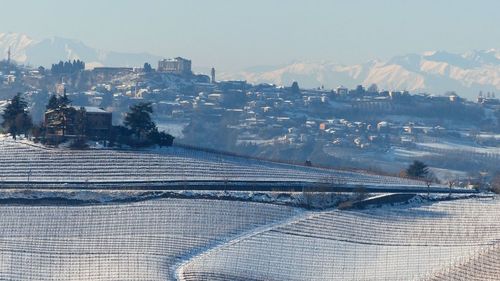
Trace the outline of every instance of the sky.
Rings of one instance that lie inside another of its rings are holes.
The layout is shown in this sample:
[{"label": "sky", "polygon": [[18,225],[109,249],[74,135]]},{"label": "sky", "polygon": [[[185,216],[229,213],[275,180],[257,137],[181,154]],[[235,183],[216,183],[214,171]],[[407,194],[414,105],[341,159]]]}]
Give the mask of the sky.
[{"label": "sky", "polygon": [[36,39],[57,36],[81,40],[89,46],[101,49],[125,52],[146,52],[165,57],[183,56],[193,60],[193,66],[204,67],[216,66],[227,71],[242,69],[247,67],[285,64],[295,61],[332,61],[345,64],[360,63],[374,58],[384,59],[409,53],[419,53],[430,50],[444,50],[452,52],[462,52],[475,49],[500,48],[500,18],[497,14],[500,9],[500,1],[490,0],[463,1],[459,0],[420,0],[416,1],[398,0],[347,0],[343,1],[329,0],[212,0],[208,1],[180,0],[87,0],[83,1],[65,0],[14,0],[8,1],[0,0],[2,11],[0,18],[0,32],[16,32],[26,34]]}]

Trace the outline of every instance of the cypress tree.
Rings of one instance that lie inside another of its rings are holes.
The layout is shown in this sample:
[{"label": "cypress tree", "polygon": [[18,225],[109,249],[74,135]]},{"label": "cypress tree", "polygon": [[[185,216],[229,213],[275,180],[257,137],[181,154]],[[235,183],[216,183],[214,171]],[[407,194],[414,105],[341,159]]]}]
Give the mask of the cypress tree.
[{"label": "cypress tree", "polygon": [[18,134],[26,134],[33,126],[31,118],[27,110],[27,103],[19,92],[17,95],[12,98],[10,102],[6,107],[2,115],[3,120],[2,126],[15,140]]}]

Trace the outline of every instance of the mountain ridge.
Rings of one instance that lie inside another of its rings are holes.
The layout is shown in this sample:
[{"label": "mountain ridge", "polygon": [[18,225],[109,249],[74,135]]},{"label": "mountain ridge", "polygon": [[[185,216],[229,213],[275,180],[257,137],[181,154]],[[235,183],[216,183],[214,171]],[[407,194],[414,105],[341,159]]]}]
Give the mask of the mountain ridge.
[{"label": "mountain ridge", "polygon": [[[407,90],[414,93],[424,92],[434,94],[442,94],[450,91],[454,91],[461,96],[470,99],[474,99],[479,91],[488,92],[500,91],[500,49],[473,50],[462,53],[453,53],[441,50],[395,56],[386,60],[373,59],[362,63],[349,65],[341,64],[326,60],[319,61],[295,61],[291,63],[277,66],[268,65],[254,66],[243,70],[230,73],[219,73],[218,78],[222,80],[245,80],[251,83],[271,83],[279,85],[289,85],[294,81],[298,81],[300,86],[306,88],[314,88],[322,86],[329,88],[335,88],[340,85],[351,87],[358,85],[363,85],[367,87],[372,84],[377,84],[379,89],[392,90]],[[9,48],[11,48],[12,59],[18,63],[49,67],[60,60],[77,59],[85,61],[88,69],[98,66],[116,66],[141,67],[145,62],[156,63],[161,57],[147,53],[131,53],[108,51],[90,47],[80,40],[60,37],[53,37],[36,40],[25,34],[17,33],[0,33],[0,51],[5,59]]]},{"label": "mountain ridge", "polygon": [[156,63],[161,57],[147,53],[130,53],[107,51],[90,47],[80,40],[74,39],[70,39],[57,36],[36,40],[24,34],[18,33],[0,33],[0,51],[5,59],[8,49],[11,48],[11,56],[12,60],[22,64],[28,64],[38,66],[50,67],[50,65],[61,60],[68,60],[79,59],[86,62],[87,67],[92,68],[96,66],[118,66],[137,67],[142,66],[145,62]]},{"label": "mountain ridge", "polygon": [[245,80],[251,83],[271,83],[281,85],[289,85],[294,81],[298,81],[300,86],[306,88],[312,88],[323,86],[330,88],[334,88],[340,85],[351,87],[361,84],[367,87],[372,84],[377,84],[380,89],[391,90],[406,90],[416,93],[424,92],[434,94],[443,94],[449,91],[456,91],[459,95],[471,99],[475,98],[479,91],[492,92],[500,90],[500,50],[494,49],[469,51],[462,54],[457,54],[444,51],[430,51],[419,54],[410,54],[393,57],[387,60],[371,60],[361,64],[346,65],[328,61],[315,62],[311,61],[294,62],[290,64],[274,68],[268,66],[266,71],[257,71],[245,70],[234,73],[224,73],[219,76],[223,79],[236,79]]}]

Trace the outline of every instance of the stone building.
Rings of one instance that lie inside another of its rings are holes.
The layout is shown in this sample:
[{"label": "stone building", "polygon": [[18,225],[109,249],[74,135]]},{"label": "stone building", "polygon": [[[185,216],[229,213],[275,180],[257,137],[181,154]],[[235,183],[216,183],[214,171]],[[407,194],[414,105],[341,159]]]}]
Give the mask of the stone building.
[{"label": "stone building", "polygon": [[79,107],[73,106],[67,108],[50,110],[46,111],[44,120],[46,131],[46,137],[49,139],[57,139],[74,138],[84,136],[93,140],[108,140],[112,127],[112,113],[96,107]]},{"label": "stone building", "polygon": [[173,59],[164,59],[159,61],[158,64],[158,72],[163,72],[176,74],[181,75],[187,75],[192,74],[191,67],[191,60],[189,60],[179,57],[177,57]]}]

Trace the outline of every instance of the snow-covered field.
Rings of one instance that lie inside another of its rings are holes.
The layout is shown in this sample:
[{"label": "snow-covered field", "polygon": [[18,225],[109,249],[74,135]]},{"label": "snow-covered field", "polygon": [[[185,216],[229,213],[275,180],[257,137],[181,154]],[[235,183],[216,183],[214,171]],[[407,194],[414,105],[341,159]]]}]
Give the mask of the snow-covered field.
[{"label": "snow-covered field", "polygon": [[[201,195],[210,195],[211,200],[191,196],[192,191],[186,190],[173,194],[150,191],[104,190],[100,191],[78,190],[30,191],[28,187],[0,192],[0,280],[171,280],[175,278],[186,281],[195,280],[500,280],[500,222],[497,218],[500,211],[500,198],[474,198],[446,201],[415,200],[407,204],[359,210],[310,211],[281,204],[295,200],[291,197],[259,198],[255,201],[278,203],[274,204],[251,202],[239,199],[265,195],[240,192],[229,198],[226,191],[212,191]],[[119,183],[124,185],[137,181],[188,181],[192,180],[266,182],[341,182],[376,187],[396,185],[418,185],[423,183],[402,179],[368,174],[289,165],[228,156],[175,147],[141,151],[100,149],[80,151],[64,149],[50,149],[27,142],[2,138],[0,142],[0,182],[76,182]]]},{"label": "snow-covered field", "polygon": [[467,153],[487,155],[491,155],[498,158],[500,155],[500,149],[497,147],[477,147],[458,143],[446,142],[429,142],[417,143],[417,146],[425,150],[434,151],[444,151],[442,152],[451,151],[457,151]]},{"label": "snow-covered field", "polygon": [[338,147],[334,146],[327,146],[324,151],[331,156],[347,160],[353,162],[352,166],[361,167],[375,167],[380,170],[389,171],[395,173],[407,168],[415,159],[424,162],[434,171],[437,178],[443,182],[448,182],[449,180],[466,182],[469,175],[481,167],[486,170],[490,169],[495,170],[495,165],[500,159],[500,148],[491,146],[481,146],[477,144],[447,140],[437,140],[432,138],[428,138],[420,142],[415,142],[414,145],[400,146],[393,145],[388,150],[383,152],[366,149]]},{"label": "snow-covered field", "polygon": [[327,180],[332,182],[369,185],[417,185],[422,186],[423,182],[383,176],[352,172],[321,169],[289,165],[228,156],[176,147],[153,150],[135,151],[101,150],[87,150],[49,149],[39,145],[34,145],[24,141],[14,141],[3,137],[0,141],[0,182],[117,182],[158,181],[204,181],[289,182],[293,181],[310,182],[323,182]]},{"label": "snow-covered field", "polygon": [[264,225],[287,219],[301,211],[290,207],[259,203],[213,200],[160,199],[134,203],[82,206],[66,206],[0,205],[0,280],[171,280],[177,263],[207,248],[225,242],[233,237]]},{"label": "snow-covered field", "polygon": [[[359,210],[341,210],[311,211],[284,205],[227,200],[185,199],[143,197],[140,202],[126,202],[133,194],[122,191],[117,193],[104,191],[92,195],[90,191],[59,191],[49,192],[46,202],[42,194],[11,190],[2,192],[0,207],[0,280],[259,280],[499,280],[500,272],[500,222],[497,218],[500,211],[500,199],[489,197],[427,202],[419,197],[410,203]],[[73,204],[72,198],[82,200],[83,205]],[[20,203],[19,198],[28,199]],[[89,203],[103,197],[96,203]]]},{"label": "snow-covered field", "polygon": [[499,244],[500,234],[500,222],[497,218],[500,208],[500,199],[470,199],[440,202],[431,204],[422,203],[357,211],[338,211],[314,212],[287,223],[267,228],[210,250],[195,257],[178,269],[178,275],[181,280],[499,280],[500,274]]}]

